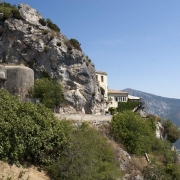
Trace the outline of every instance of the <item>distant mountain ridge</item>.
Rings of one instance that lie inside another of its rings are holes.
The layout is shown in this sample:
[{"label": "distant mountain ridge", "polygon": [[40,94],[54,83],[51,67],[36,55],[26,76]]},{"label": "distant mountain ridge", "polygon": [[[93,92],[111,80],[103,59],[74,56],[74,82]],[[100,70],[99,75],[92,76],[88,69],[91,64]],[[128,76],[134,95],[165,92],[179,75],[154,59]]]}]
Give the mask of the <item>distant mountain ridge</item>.
[{"label": "distant mountain ridge", "polygon": [[127,88],[121,91],[127,91],[130,95],[141,97],[143,102],[147,103],[146,104],[146,109],[147,113],[156,115],[161,117],[164,119],[170,119],[175,124],[179,126],[180,126],[180,99],[170,98],[163,97],[155,95],[137,90]]}]

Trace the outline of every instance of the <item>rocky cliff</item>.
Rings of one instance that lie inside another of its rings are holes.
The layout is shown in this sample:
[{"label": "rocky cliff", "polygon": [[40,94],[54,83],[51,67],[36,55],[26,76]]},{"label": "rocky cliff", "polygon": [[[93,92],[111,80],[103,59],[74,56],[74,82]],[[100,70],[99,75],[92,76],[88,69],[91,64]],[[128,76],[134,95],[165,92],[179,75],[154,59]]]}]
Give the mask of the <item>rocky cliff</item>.
[{"label": "rocky cliff", "polygon": [[[94,66],[85,54],[80,50],[78,50],[72,46],[72,48],[68,48],[68,44],[69,40],[65,36],[59,32],[52,31],[48,26],[40,24],[40,19],[43,19],[42,15],[37,12],[36,10],[25,4],[19,4],[18,8],[21,16],[21,18],[16,19],[12,16],[4,21],[0,21],[0,64],[6,65],[10,64],[17,65],[21,64],[22,65],[27,66],[33,69],[35,74],[35,78],[38,78],[42,73],[47,72],[50,76],[52,78],[58,79],[63,86],[65,94],[65,98],[67,102],[66,107],[60,110],[71,113],[80,112],[91,113],[91,111],[98,113],[103,109],[100,102],[100,98],[99,87],[96,81],[95,74],[95,70]],[[0,16],[3,16],[2,12]]]}]

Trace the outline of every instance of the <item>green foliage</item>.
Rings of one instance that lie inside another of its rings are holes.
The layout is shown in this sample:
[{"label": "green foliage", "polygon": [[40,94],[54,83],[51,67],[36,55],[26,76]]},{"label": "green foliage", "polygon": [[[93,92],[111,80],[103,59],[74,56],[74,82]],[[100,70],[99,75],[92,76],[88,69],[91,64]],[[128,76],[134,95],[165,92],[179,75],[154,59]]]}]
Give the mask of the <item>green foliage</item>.
[{"label": "green foliage", "polygon": [[72,49],[72,46],[70,41],[66,40],[68,41],[65,41],[65,43],[69,51],[73,50]]},{"label": "green foliage", "polygon": [[103,95],[104,97],[105,92],[104,88],[100,87],[101,95]]},{"label": "green foliage", "polygon": [[117,112],[116,108],[112,107],[111,107],[107,110],[109,111],[111,115],[113,115]]},{"label": "green foliage", "polygon": [[55,163],[53,165],[49,166],[48,170],[51,176],[55,180],[63,179],[70,180],[86,180],[84,179],[93,180],[102,180],[109,179],[114,180],[121,176],[120,175],[117,163],[115,159],[114,154],[112,150],[109,145],[104,138],[102,138],[98,131],[88,127],[88,125],[84,123],[80,128],[71,132],[70,140],[71,138],[70,146],[64,151],[64,155]]},{"label": "green foliage", "polygon": [[135,154],[140,155],[146,152],[147,153],[152,151],[153,141],[156,137],[155,136],[154,124],[152,128],[151,122],[143,120],[141,117],[131,111],[124,111],[121,113],[119,113],[113,117],[113,119],[111,123],[111,133],[115,139],[123,143],[129,152]]},{"label": "green foliage", "polygon": [[43,19],[39,19],[39,22],[42,26],[46,26],[47,25],[46,20],[42,18]]},{"label": "green foliage", "polygon": [[12,9],[11,13],[13,18],[20,19],[21,19],[21,16],[18,9]]},{"label": "green foliage", "polygon": [[44,46],[44,51],[46,54],[49,50],[49,47],[48,46]]},{"label": "green foliage", "polygon": [[52,23],[53,22],[49,19],[46,19],[47,26],[51,29],[57,32],[60,32],[60,29],[56,24]]},{"label": "green foliage", "polygon": [[61,46],[61,42],[57,42],[56,46],[57,44],[57,46]]},{"label": "green foliage", "polygon": [[174,125],[172,121],[168,120],[165,120],[163,123],[164,128],[165,132],[165,133],[167,136],[167,140],[172,143],[176,142],[179,138],[180,136],[180,132],[179,127]]},{"label": "green foliage", "polygon": [[36,105],[32,103],[24,103],[20,102],[19,98],[11,95],[5,90],[0,90],[0,115],[0,159],[18,163],[18,161],[22,163],[26,161],[34,164],[43,165],[48,165],[54,161],[60,156],[63,149],[66,148],[68,140],[67,139],[67,134],[64,130],[68,128],[64,124],[55,118],[53,113],[48,109],[41,104]]},{"label": "green foliage", "polygon": [[80,48],[81,44],[75,39],[71,39],[69,40],[72,46],[76,49],[82,51],[81,46]]},{"label": "green foliage", "polygon": [[10,15],[13,15],[11,16],[17,19],[21,19],[21,17],[19,11],[16,7],[15,5],[11,5],[10,3],[3,2],[1,3],[0,4],[0,13],[3,13],[3,16],[1,20],[4,21],[8,19],[9,17],[10,19]]},{"label": "green foliage", "polygon": [[57,81],[48,79],[46,78],[42,78],[44,79],[39,79],[35,80],[34,86],[31,89],[30,87],[29,94],[30,96],[35,98],[39,98],[41,103],[45,105],[47,108],[51,108],[51,109],[57,106],[60,106],[62,103],[64,99],[62,88],[60,84]]},{"label": "green foliage", "polygon": [[144,179],[149,180],[171,180],[173,179],[169,176],[171,175],[166,174],[166,172],[162,165],[160,165],[154,162],[151,163],[147,166],[144,168],[143,173]]},{"label": "green foliage", "polygon": [[42,33],[43,35],[47,35],[49,31],[47,30],[43,30]]},{"label": "green foliage", "polygon": [[129,101],[125,102],[118,102],[117,112],[118,110],[118,112],[122,112],[128,110],[132,110],[139,105],[140,105],[140,102],[136,101]]}]

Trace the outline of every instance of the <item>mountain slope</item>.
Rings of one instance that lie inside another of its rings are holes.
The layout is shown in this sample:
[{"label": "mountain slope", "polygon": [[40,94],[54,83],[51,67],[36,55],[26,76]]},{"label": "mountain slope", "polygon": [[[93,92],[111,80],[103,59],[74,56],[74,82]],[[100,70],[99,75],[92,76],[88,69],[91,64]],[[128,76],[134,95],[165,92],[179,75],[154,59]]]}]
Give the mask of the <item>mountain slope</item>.
[{"label": "mountain slope", "polygon": [[142,101],[146,102],[146,109],[149,114],[153,114],[161,117],[164,119],[169,119],[173,121],[176,125],[180,126],[180,99],[168,98],[159,96],[144,92],[128,88],[123,90],[124,91],[128,92],[130,95],[137,96],[142,98]]}]

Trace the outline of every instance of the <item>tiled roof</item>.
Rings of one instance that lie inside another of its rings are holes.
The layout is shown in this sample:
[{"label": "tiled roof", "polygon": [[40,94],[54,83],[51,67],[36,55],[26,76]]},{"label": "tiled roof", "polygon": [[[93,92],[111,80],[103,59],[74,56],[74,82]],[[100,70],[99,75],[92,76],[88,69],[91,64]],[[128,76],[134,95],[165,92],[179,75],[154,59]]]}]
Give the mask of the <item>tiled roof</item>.
[{"label": "tiled roof", "polygon": [[107,75],[107,73],[102,71],[96,71],[97,74],[102,74]]},{"label": "tiled roof", "polygon": [[108,89],[108,93],[115,93],[128,94],[128,92],[120,91],[121,90],[116,90]]}]

